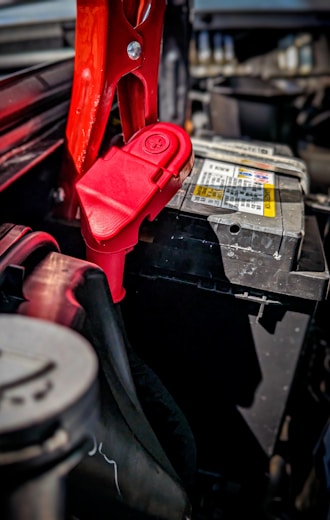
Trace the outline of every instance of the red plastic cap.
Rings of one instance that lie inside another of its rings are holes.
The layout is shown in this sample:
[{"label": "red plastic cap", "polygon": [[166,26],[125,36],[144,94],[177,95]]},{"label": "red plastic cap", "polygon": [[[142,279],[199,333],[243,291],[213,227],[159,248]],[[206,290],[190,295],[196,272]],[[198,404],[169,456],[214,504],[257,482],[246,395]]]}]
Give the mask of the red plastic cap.
[{"label": "red plastic cap", "polygon": [[168,123],[157,123],[140,131],[122,148],[113,147],[104,158],[98,160],[76,185],[82,213],[82,233],[86,243],[88,260],[97,263],[106,273],[114,301],[120,301],[124,295],[122,283],[125,255],[137,243],[140,225],[145,218],[153,220],[175,194],[193,167],[193,155],[191,142],[189,136],[181,127]]}]

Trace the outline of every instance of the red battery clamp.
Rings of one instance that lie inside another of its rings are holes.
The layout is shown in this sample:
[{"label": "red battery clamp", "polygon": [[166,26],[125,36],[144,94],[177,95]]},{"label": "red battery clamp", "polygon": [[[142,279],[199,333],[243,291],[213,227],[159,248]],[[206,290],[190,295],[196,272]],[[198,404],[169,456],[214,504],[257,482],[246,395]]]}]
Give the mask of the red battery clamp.
[{"label": "red battery clamp", "polygon": [[[62,172],[61,185],[64,191],[64,202],[60,210],[62,217],[70,219],[75,217],[78,205],[81,211],[81,229],[87,248],[87,259],[97,264],[105,271],[114,302],[120,301],[126,295],[122,285],[125,257],[138,241],[139,228],[145,217],[152,221],[181,186],[184,179],[191,171],[193,163],[193,153],[190,138],[182,128],[172,124],[157,122],[158,88],[158,74],[164,13],[166,4],[165,0],[77,0],[76,48],[75,69],[72,96],[66,134],[66,155]],[[115,93],[117,93],[124,144],[121,148],[113,145],[101,158],[99,154]]]}]

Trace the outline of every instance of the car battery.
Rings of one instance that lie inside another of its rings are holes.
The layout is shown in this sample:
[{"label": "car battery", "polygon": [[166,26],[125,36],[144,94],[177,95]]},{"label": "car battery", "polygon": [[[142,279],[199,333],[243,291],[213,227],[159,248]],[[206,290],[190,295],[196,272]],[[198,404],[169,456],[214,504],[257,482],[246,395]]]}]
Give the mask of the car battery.
[{"label": "car battery", "polygon": [[[329,274],[317,221],[314,216],[304,215],[304,197],[310,187],[305,162],[295,158],[286,146],[250,141],[192,138],[195,160],[193,171],[175,196],[153,222],[145,222],[141,229],[139,243],[127,259],[125,282],[127,294],[121,305],[129,336],[134,347],[159,374],[191,421],[204,462],[212,466],[217,459],[228,460],[229,467],[238,456],[237,446],[241,446],[241,461],[246,457],[246,467],[250,468],[256,454],[272,455],[276,449],[297,371],[298,363],[317,304],[327,298]],[[217,425],[219,416],[223,418],[226,428]],[[235,421],[244,421],[244,428],[236,428]],[[240,438],[238,431],[246,433],[246,438]],[[231,443],[236,445],[229,456]]]},{"label": "car battery", "polygon": [[[306,218],[304,212],[304,195],[308,190],[308,178],[306,168],[303,162],[286,154],[285,148],[277,150],[267,145],[248,145],[244,142],[226,141],[211,142],[195,139],[194,144],[196,159],[194,171],[183,188],[169,206],[187,214],[204,216],[218,239],[225,278],[234,284],[303,298],[318,300],[323,298],[325,286],[323,274],[327,280],[327,272],[320,239],[315,221]],[[312,262],[310,256],[312,251],[316,253]],[[310,267],[306,265],[308,259]]]}]

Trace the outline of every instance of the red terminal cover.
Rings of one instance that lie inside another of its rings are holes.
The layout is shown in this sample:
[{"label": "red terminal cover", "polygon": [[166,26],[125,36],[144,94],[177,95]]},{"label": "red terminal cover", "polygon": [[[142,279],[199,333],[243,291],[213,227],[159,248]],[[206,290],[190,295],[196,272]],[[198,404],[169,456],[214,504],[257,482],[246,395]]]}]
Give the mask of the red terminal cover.
[{"label": "red terminal cover", "polygon": [[121,148],[113,146],[103,158],[99,158],[84,176],[77,182],[76,187],[81,209],[81,220],[82,232],[87,248],[87,259],[99,265],[106,273],[114,302],[120,301],[126,293],[122,286],[125,256],[138,241],[139,227],[145,218],[153,220],[182,185],[183,180],[189,175],[193,165],[193,151],[189,136],[182,128],[170,123],[155,123],[144,128],[135,134],[126,145]]}]

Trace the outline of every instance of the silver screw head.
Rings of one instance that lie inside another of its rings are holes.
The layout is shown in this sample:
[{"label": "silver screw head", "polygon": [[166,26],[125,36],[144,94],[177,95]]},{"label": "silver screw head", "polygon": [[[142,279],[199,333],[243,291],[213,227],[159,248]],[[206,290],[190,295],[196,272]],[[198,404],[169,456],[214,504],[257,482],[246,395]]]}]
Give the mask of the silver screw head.
[{"label": "silver screw head", "polygon": [[127,47],[127,53],[130,59],[135,60],[139,59],[141,55],[142,51],[142,49],[141,44],[137,41],[133,41],[129,43]]}]

